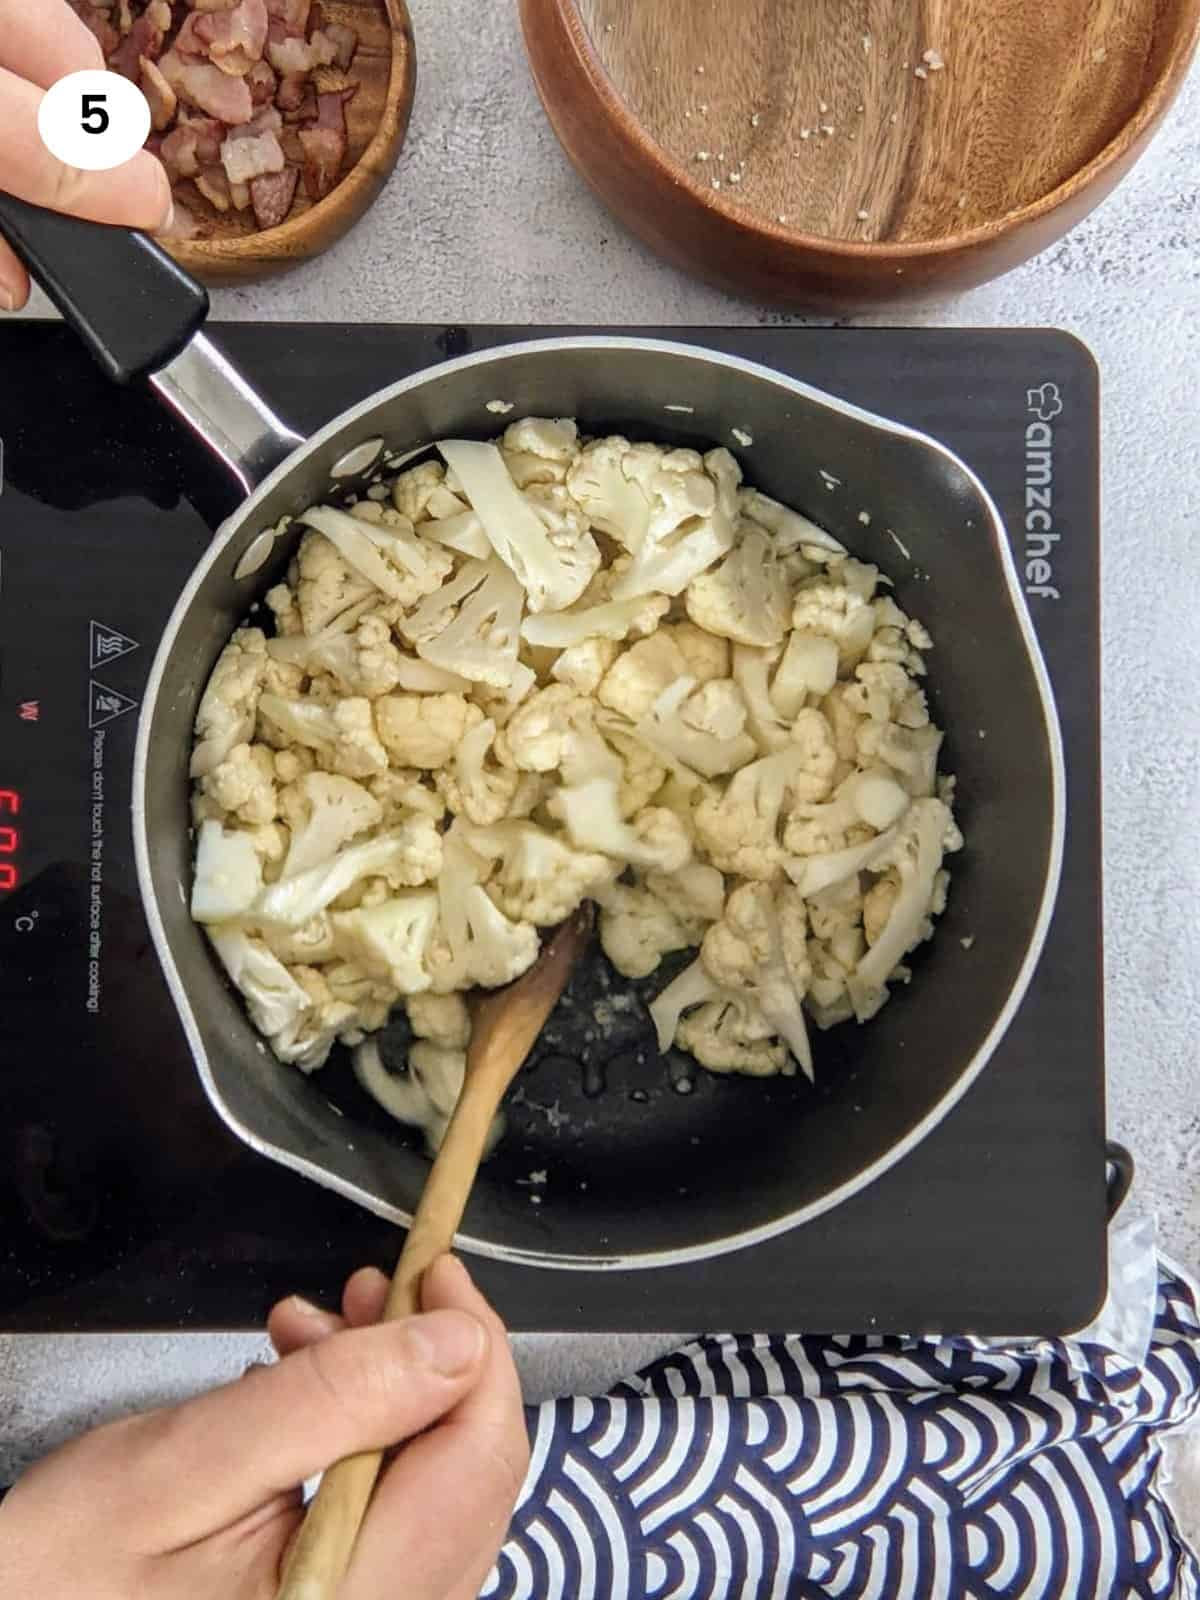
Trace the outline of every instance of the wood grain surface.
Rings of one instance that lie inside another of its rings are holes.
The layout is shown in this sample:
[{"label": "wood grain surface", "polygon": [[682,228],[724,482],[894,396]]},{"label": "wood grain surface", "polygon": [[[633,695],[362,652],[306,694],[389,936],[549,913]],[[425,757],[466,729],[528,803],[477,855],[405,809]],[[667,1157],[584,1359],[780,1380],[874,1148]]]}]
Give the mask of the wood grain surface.
[{"label": "wood grain surface", "polygon": [[406,0],[322,0],[327,20],[354,27],[360,39],[349,75],[361,85],[346,110],[349,145],[344,175],[332,192],[317,204],[308,199],[301,182],[292,212],[283,225],[265,232],[255,231],[252,212],[222,214],[189,189],[185,201],[211,236],[201,240],[166,242],[166,247],[183,266],[209,285],[252,282],[290,269],[316,256],[340,239],[364,214],[395,167],[406,133],[415,90],[416,57]]},{"label": "wood grain surface", "polygon": [[826,273],[841,259],[851,280],[935,276],[934,256],[973,255],[1004,233],[1025,235],[967,265],[968,280],[1023,259],[1097,202],[1138,154],[1186,71],[1200,27],[1200,0],[739,0],[521,0],[535,80],[555,128],[576,165],[609,204],[643,237],[707,274],[761,292],[779,261],[732,262],[729,253],[757,231],[771,254],[783,234],[825,253]]}]

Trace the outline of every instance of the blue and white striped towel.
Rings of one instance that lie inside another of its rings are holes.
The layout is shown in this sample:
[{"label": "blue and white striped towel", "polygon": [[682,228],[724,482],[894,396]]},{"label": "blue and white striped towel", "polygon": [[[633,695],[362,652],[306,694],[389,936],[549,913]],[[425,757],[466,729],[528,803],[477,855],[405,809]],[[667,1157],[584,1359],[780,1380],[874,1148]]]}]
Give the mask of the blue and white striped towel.
[{"label": "blue and white striped towel", "polygon": [[698,1339],[601,1398],[555,1401],[530,1411],[534,1459],[508,1540],[482,1594],[489,1600],[866,1600],[1121,1600],[1136,1596],[1197,1600],[1200,1570],[1155,1486],[1162,1434],[1191,1420],[1200,1405],[1200,1323],[1195,1289],[1183,1275],[1160,1262],[1153,1324],[1143,1360],[1087,1340],[996,1343],[982,1340],[728,1335]]}]

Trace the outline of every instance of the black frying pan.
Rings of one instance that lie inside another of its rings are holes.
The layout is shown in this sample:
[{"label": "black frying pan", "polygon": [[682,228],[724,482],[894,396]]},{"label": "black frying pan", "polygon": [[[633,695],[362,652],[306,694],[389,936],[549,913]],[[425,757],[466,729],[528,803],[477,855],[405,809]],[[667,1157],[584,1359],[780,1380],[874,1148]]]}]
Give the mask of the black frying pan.
[{"label": "black frying pan", "polygon": [[[230,466],[249,496],[220,529],[173,611],[156,656],[141,714],[134,785],[134,827],[142,894],[158,952],[209,1099],[228,1125],[255,1149],[397,1221],[407,1222],[428,1167],[413,1142],[365,1101],[337,1061],[310,1082],[266,1053],[187,911],[190,859],[187,768],[195,709],[213,663],[232,630],[288,564],[288,541],[257,546],[262,561],[248,577],[242,559],[263,531],[327,493],[331,467],[354,445],[379,435],[403,451],[448,434],[490,436],[498,429],[487,402],[502,398],[520,414],[575,415],[584,428],[707,447],[739,428],[754,439],[742,462],[752,483],[811,516],[895,579],[897,600],[933,631],[932,713],[948,733],[942,762],[959,777],[957,812],[967,839],[938,936],[913,957],[914,976],[873,1022],[815,1036],[817,1082],[712,1077],[675,1054],[660,1060],[643,1010],[612,995],[656,991],[673,967],[636,986],[613,977],[599,956],[579,974],[520,1084],[507,1138],[480,1176],[459,1243],[490,1255],[555,1267],[640,1267],[718,1254],[799,1224],[857,1191],[900,1159],[948,1113],[992,1055],[1026,990],[1050,921],[1062,857],[1064,781],[1061,741],[1051,691],[995,506],[972,472],[940,443],[759,366],[692,347],[628,338],[550,339],[450,361],[368,397],[305,442],[289,431],[201,333],[207,295],[145,237],[53,216],[0,196],[0,227],[116,382],[148,381]],[[528,1176],[546,1169],[543,1204],[531,1204]],[[901,531],[907,560],[887,530]]]}]

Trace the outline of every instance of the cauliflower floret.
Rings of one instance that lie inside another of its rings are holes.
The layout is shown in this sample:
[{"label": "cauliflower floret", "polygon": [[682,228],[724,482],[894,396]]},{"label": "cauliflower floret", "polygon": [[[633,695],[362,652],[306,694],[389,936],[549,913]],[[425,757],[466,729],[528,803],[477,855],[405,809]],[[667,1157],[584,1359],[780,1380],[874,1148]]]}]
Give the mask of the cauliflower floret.
[{"label": "cauliflower floret", "polygon": [[476,824],[485,825],[497,822],[507,815],[520,784],[520,773],[511,769],[486,763],[497,734],[495,722],[487,719],[472,727],[463,737],[455,753],[452,771],[444,768],[435,773],[435,784],[450,810]]},{"label": "cauliflower floret", "polygon": [[688,616],[694,624],[710,633],[750,646],[772,646],[781,642],[787,622],[789,593],[786,579],[776,560],[771,541],[765,534],[753,532],[744,535],[717,567],[694,578],[687,589],[685,599]]},{"label": "cauliflower floret", "polygon": [[694,690],[680,706],[680,716],[688,727],[722,740],[734,739],[742,733],[747,722],[747,707],[742,691],[731,679],[716,679],[708,682]]},{"label": "cauliflower floret", "polygon": [[369,977],[351,962],[337,962],[320,968],[332,998],[354,1008],[355,1016],[353,1022],[339,1033],[339,1041],[350,1046],[361,1043],[364,1032],[381,1028],[387,1024],[391,1011],[401,997],[390,981]]},{"label": "cauliflower floret", "polygon": [[[319,634],[351,607],[373,598],[374,586],[346,562],[333,544],[321,534],[311,530],[302,537],[296,557],[297,579],[295,587],[296,603],[303,632],[310,635]],[[278,619],[280,612],[274,607]]]},{"label": "cauliflower floret", "polygon": [[844,670],[856,664],[866,653],[875,629],[875,617],[871,605],[852,589],[826,576],[803,581],[795,593],[792,615],[792,628],[832,638],[838,647],[840,667]]},{"label": "cauliflower floret", "polygon": [[601,681],[613,664],[619,652],[618,643],[605,638],[589,638],[563,649],[550,669],[552,677],[581,695],[594,695]]},{"label": "cauliflower floret", "polygon": [[252,838],[243,830],[226,831],[218,821],[208,820],[202,824],[198,836],[190,915],[198,922],[221,923],[241,916],[254,904],[262,888],[262,866]]},{"label": "cauliflower floret", "polygon": [[612,880],[620,865],[601,853],[573,849],[566,841],[529,822],[508,821],[489,828],[463,828],[462,835],[469,847],[486,860],[497,860],[501,863],[486,885],[488,895],[505,915],[516,922],[527,921],[539,926],[553,926],[565,920],[587,899]]},{"label": "cauliflower floret", "polygon": [[823,564],[838,562],[846,556],[846,550],[835,538],[809,519],[757,490],[743,488],[737,497],[740,514],[773,534],[776,554],[783,557],[798,551],[807,559]]},{"label": "cauliflower floret", "polygon": [[444,866],[438,881],[439,927],[429,959],[434,988],[438,993],[478,985],[497,988],[518,978],[536,960],[540,946],[536,928],[530,922],[513,922],[495,905],[480,881],[491,866],[466,844],[461,824],[455,823],[444,839]]},{"label": "cauliflower floret", "polygon": [[387,752],[377,736],[370,702],[364,698],[344,698],[326,706],[307,698],[292,700],[265,693],[259,699],[260,736],[269,744],[282,747],[295,743],[311,747],[327,770],[362,779],[387,768]]},{"label": "cauliflower floret", "polygon": [[415,645],[418,655],[437,668],[508,693],[511,698],[519,700],[535,676],[518,661],[521,616],[525,598],[519,583],[500,561],[467,560],[456,575],[400,622],[400,631]]},{"label": "cauliflower floret", "polygon": [[765,754],[785,748],[792,738],[792,719],[785,719],[777,711],[769,695],[769,670],[778,654],[777,650],[760,649],[739,644],[732,649],[733,677],[743,696],[747,709],[747,726],[760,751]]},{"label": "cauliflower floret", "polygon": [[634,722],[647,715],[662,692],[687,674],[686,662],[677,645],[662,630],[630,646],[620,655],[603,679],[596,696],[601,704]]},{"label": "cauliflower floret", "polygon": [[857,756],[861,764],[884,763],[898,773],[910,793],[916,798],[925,798],[933,795],[936,783],[937,761],[943,737],[942,732],[931,724],[915,728],[903,727],[891,722],[881,723],[864,720],[858,724],[856,739]]},{"label": "cauliflower floret", "polygon": [[446,1049],[465,1050],[470,1040],[471,1020],[464,997],[459,993],[438,994],[427,991],[406,998],[405,1007],[413,1034]]},{"label": "cauliflower floret", "polygon": [[693,811],[697,843],[720,870],[757,881],[769,882],[781,874],[785,856],[779,838],[782,811],[788,795],[803,792],[809,781],[806,750],[796,742],[775,753],[748,764],[733,775],[723,793],[707,790]]},{"label": "cauliflower floret", "polygon": [[335,959],[337,953],[334,941],[332,923],[328,914],[323,912],[296,928],[267,926],[257,930],[257,935],[284,964],[290,966],[300,965],[317,966]]},{"label": "cauliflower floret", "polygon": [[628,823],[622,818],[619,797],[623,769],[620,760],[597,734],[575,733],[565,744],[563,770],[565,782],[547,801],[549,811],[563,823],[575,847],[604,853],[627,863],[673,872],[691,857],[691,839],[675,813],[659,806],[645,808]]},{"label": "cauliflower floret", "polygon": [[[659,694],[648,713],[639,718],[632,731],[634,737],[663,762],[685,779],[700,774],[709,778],[734,770],[752,760],[757,753],[755,742],[749,735],[739,732],[727,738],[691,726],[683,713],[697,687],[694,680],[684,675]],[[602,712],[598,724],[609,736],[625,726],[621,719]]]},{"label": "cauliflower floret", "polygon": [[314,752],[306,746],[295,746],[274,751],[275,778],[279,784],[292,784],[308,773],[314,771],[316,766]]},{"label": "cauliflower floret", "polygon": [[533,504],[514,483],[502,452],[494,444],[465,440],[440,441],[438,448],[451,468],[497,555],[510,568],[524,590],[530,611],[564,610],[578,599],[602,561],[591,533],[570,531],[563,524],[554,534],[546,529]]},{"label": "cauliflower floret", "polygon": [[756,1005],[748,999],[727,997],[701,1005],[678,1022],[674,1043],[694,1056],[701,1065],[715,1073],[733,1072],[756,1077],[788,1075],[788,1053],[785,1044],[778,1039]]},{"label": "cauliflower floret", "polygon": [[668,769],[646,745],[620,728],[610,725],[605,727],[605,738],[621,757],[622,767],[618,798],[621,814],[626,820],[653,801],[667,777]]},{"label": "cauliflower floret", "polygon": [[[275,665],[290,665],[297,671],[332,674],[341,692],[373,698],[389,692],[402,680],[404,658],[392,639],[390,624],[376,612],[363,616],[352,630],[339,626],[344,616],[316,636],[301,635],[272,640],[268,644],[268,651]],[[277,685],[274,692],[282,692]]]},{"label": "cauliflower floret", "polygon": [[532,455],[545,460],[567,464],[573,462],[579,452],[577,424],[570,418],[525,417],[510,424],[505,430],[501,443],[504,452],[519,455]]},{"label": "cauliflower floret", "polygon": [[893,778],[881,772],[864,773],[855,771],[841,782],[828,802],[821,804],[796,802],[784,826],[784,845],[789,853],[797,855],[828,852],[864,842],[866,837],[849,837],[862,826],[881,833],[898,820],[909,804],[909,795]]},{"label": "cauliflower floret", "polygon": [[383,814],[381,805],[363,785],[343,776],[314,771],[284,789],[279,796],[280,813],[291,831],[291,840],[282,876],[289,877],[325,862],[352,839],[380,824]]},{"label": "cauliflower floret", "polygon": [[[683,970],[651,1004],[650,1013],[656,1027],[660,1052],[668,1050],[674,1042],[691,1053],[704,1067],[717,1072],[736,1071],[758,1076],[775,1075],[786,1069],[787,1047],[774,1036],[771,1028],[747,992],[721,990],[699,959]],[[682,1013],[698,1006],[687,1018]]]},{"label": "cauliflower floret", "polygon": [[379,905],[334,913],[331,918],[337,952],[371,977],[387,979],[401,995],[415,994],[429,988],[432,981],[425,962],[438,919],[438,896],[433,889],[397,893]]},{"label": "cauliflower floret", "polygon": [[890,918],[900,891],[900,882],[897,874],[889,873],[877,879],[862,899],[862,916],[863,930],[867,944],[873,946],[878,940]]},{"label": "cauliflower floret", "polygon": [[720,919],[724,911],[725,891],[723,875],[715,867],[693,860],[671,873],[652,871],[645,874],[645,883],[650,892],[666,906],[689,935],[688,944],[698,944],[707,925]]},{"label": "cauliflower floret", "polygon": [[770,686],[770,702],[782,718],[794,718],[809,695],[820,699],[831,690],[836,682],[838,669],[838,649],[836,641],[828,636],[795,629],[789,635],[787,644]]},{"label": "cauliflower floret", "polygon": [[670,602],[665,595],[651,594],[629,599],[576,607],[569,611],[547,612],[525,618],[522,627],[522,636],[529,645],[564,649],[591,639],[601,637],[615,641],[622,641],[631,633],[640,638],[652,634],[670,607]]},{"label": "cauliflower floret", "polygon": [[226,758],[235,745],[246,743],[253,738],[257,710],[267,667],[266,638],[260,629],[242,628],[235,633],[218,658],[199,704],[195,724],[196,739],[190,765],[191,777],[203,778]]},{"label": "cauliflower floret", "polygon": [[656,970],[664,954],[687,948],[692,942],[688,932],[668,907],[645,886],[615,882],[608,885],[598,897],[601,908],[600,937],[603,950],[616,969],[629,978],[643,978]]},{"label": "cauliflower floret", "polygon": [[302,633],[303,625],[297,602],[296,590],[288,583],[281,583],[268,590],[265,597],[265,603],[273,614],[276,637],[288,637]]},{"label": "cauliflower floret", "polygon": [[594,713],[591,701],[580,696],[567,685],[555,684],[532,693],[512,715],[505,729],[504,745],[518,771],[549,772],[561,765],[564,741],[577,729],[587,727]]},{"label": "cauliflower floret", "polygon": [[930,721],[924,691],[911,678],[903,666],[896,662],[873,662],[869,660],[855,668],[855,683],[845,685],[844,697],[848,705],[875,723],[894,722],[911,729],[925,727]]},{"label": "cauliflower floret", "polygon": [[382,824],[389,828],[415,812],[439,822],[445,815],[446,805],[441,795],[423,781],[423,774],[415,769],[390,768],[384,772],[372,775],[366,782],[366,787],[382,808]]},{"label": "cauliflower floret", "polygon": [[445,487],[445,470],[441,463],[429,459],[399,474],[392,483],[392,503],[397,512],[414,524],[432,516],[453,514],[454,509],[463,510],[465,505]]},{"label": "cauliflower floret", "polygon": [[294,1023],[271,1039],[271,1047],[279,1059],[310,1073],[323,1066],[339,1033],[353,1027],[357,1020],[356,1007],[335,997],[319,969],[297,965],[292,971],[294,978],[309,997],[311,1008]]},{"label": "cauliflower floret", "polygon": [[270,1041],[293,1032],[312,1008],[313,1002],[308,992],[293,974],[265,944],[236,924],[211,926],[207,931],[210,941],[230,979],[242,995],[254,1026]]},{"label": "cauliflower floret", "polygon": [[960,848],[962,841],[948,808],[937,798],[915,799],[902,822],[893,830],[887,849],[878,854],[873,864],[876,870],[893,868],[899,885],[884,926],[875,930],[875,937],[846,984],[857,1016],[861,1022],[873,1016],[887,999],[887,983],[908,951],[932,932],[930,915],[939,899],[944,905],[944,880],[938,884],[944,851]]},{"label": "cauliflower floret", "polygon": [[240,743],[233,746],[224,758],[200,779],[200,788],[226,813],[251,826],[270,824],[278,814],[275,778],[274,752],[264,745]]},{"label": "cauliflower floret", "polygon": [[612,589],[614,601],[645,594],[677,595],[733,545],[734,519],[738,510],[738,480],[742,472],[728,450],[712,450],[701,460],[695,450],[671,450],[641,481],[651,497],[650,522],[628,565],[620,566]]},{"label": "cauliflower floret", "polygon": [[393,761],[403,766],[421,769],[437,769],[447,765],[467,732],[484,720],[481,711],[459,694],[421,695],[398,693],[383,697],[375,703],[375,714],[379,737]]},{"label": "cauliflower floret", "polygon": [[410,886],[436,878],[441,864],[441,836],[430,818],[416,817],[392,831],[345,847],[331,859],[293,877],[284,878],[264,888],[251,913],[258,922],[296,928],[312,919],[350,890],[369,878],[382,877],[395,887]]},{"label": "cauliflower floret", "polygon": [[591,525],[623,544],[629,550],[636,551],[644,540],[651,514],[651,499],[638,479],[626,474],[624,464],[632,449],[628,440],[615,435],[593,441],[580,452],[567,473],[566,488],[587,516]]},{"label": "cauliflower floret", "polygon": [[674,642],[684,658],[686,672],[702,686],[713,680],[729,678],[730,671],[730,646],[727,640],[708,633],[689,620],[663,625],[662,632]]},{"label": "cauliflower floret", "polygon": [[358,576],[398,605],[407,608],[436,589],[453,569],[453,556],[439,545],[426,543],[415,535],[412,523],[395,513],[385,514],[382,526],[329,506],[313,506],[301,514],[299,520],[314,528],[333,545],[342,559]]},{"label": "cauliflower floret", "polygon": [[789,885],[773,888],[763,882],[740,885],[728,898],[722,919],[707,929],[701,948],[701,959],[714,980],[725,989],[750,991],[767,1021],[784,1041],[806,1074],[812,1077],[812,1061],[801,1006],[811,976],[807,948],[808,922],[803,897]]}]

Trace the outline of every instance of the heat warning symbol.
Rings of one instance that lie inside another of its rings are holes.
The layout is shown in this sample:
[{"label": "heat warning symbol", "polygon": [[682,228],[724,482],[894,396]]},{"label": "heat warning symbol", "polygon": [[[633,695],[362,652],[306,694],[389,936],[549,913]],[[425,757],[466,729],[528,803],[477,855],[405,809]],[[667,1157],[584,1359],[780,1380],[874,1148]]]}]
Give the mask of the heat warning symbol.
[{"label": "heat warning symbol", "polygon": [[138,702],[93,680],[89,684],[89,729],[96,729],[137,708]]},{"label": "heat warning symbol", "polygon": [[115,629],[99,621],[91,620],[90,628],[89,666],[93,671],[105,664],[116,660],[139,648],[137,642]]}]

